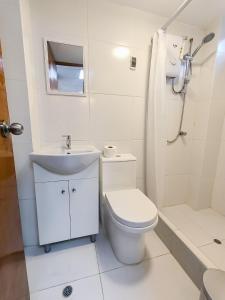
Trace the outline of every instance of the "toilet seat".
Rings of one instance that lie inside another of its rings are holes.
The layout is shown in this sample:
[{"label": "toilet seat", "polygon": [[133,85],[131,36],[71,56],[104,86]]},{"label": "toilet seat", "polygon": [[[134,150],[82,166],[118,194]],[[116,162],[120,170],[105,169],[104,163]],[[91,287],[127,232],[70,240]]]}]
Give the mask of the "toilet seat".
[{"label": "toilet seat", "polygon": [[138,189],[130,189],[126,190],[122,190],[107,192],[105,195],[106,203],[112,215],[118,222],[129,227],[136,228],[144,228],[150,226],[156,222],[158,218],[158,212],[156,207],[152,201],[147,197]]}]

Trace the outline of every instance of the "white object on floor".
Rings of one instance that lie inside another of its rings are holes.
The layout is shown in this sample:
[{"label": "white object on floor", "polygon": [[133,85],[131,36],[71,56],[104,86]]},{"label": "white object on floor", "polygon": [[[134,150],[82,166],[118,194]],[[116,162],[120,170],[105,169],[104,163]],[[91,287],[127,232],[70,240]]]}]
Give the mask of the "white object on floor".
[{"label": "white object on floor", "polygon": [[224,300],[225,292],[225,272],[220,270],[213,269],[209,269],[204,273],[203,280],[203,286],[200,298],[200,300]]},{"label": "white object on floor", "polygon": [[101,157],[101,215],[104,228],[108,235],[113,251],[120,262],[127,264],[135,264],[141,262],[145,256],[145,238],[144,233],[153,229],[157,225],[158,219],[158,213],[157,209],[151,200],[144,195],[140,190],[136,189],[136,158],[130,154],[122,154],[117,158],[109,159]]}]

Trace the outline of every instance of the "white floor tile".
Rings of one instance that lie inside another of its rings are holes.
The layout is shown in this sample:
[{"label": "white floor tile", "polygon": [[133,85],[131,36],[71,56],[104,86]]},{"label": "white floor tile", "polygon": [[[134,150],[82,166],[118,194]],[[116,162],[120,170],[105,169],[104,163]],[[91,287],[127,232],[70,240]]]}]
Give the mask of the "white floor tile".
[{"label": "white floor tile", "polygon": [[[103,300],[102,290],[101,287],[100,277],[99,275],[97,276],[91,277],[79,280],[68,284],[72,286],[73,290],[73,291],[72,295],[68,298],[71,300]],[[62,293],[62,292],[66,285],[62,285],[55,287],[31,294],[30,300],[58,300],[65,299],[65,298]]]},{"label": "white floor tile", "polygon": [[169,219],[173,223],[177,226],[177,228],[183,232],[196,246],[201,246],[210,243],[215,238],[221,239],[225,239],[225,217],[219,214],[210,208],[197,211],[186,205],[179,205],[163,208],[162,211]]},{"label": "white floor tile", "polygon": [[197,212],[196,217],[196,222],[209,234],[210,234],[215,237],[221,239],[225,239],[225,217],[223,216],[211,209],[205,209]]},{"label": "white floor tile", "polygon": [[176,300],[199,300],[199,292],[198,290],[177,262],[170,254],[168,254],[150,260],[146,260],[138,265],[132,266],[128,266],[107,272],[101,274],[104,296],[104,300],[115,300],[113,299],[122,300],[126,299],[133,300]]},{"label": "white floor tile", "polygon": [[175,205],[177,206],[173,206],[162,208],[161,210],[166,217],[178,228],[184,223],[187,223],[189,220],[186,214],[180,210],[181,205]]},{"label": "white floor tile", "polygon": [[101,231],[97,238],[97,240],[95,244],[96,246],[97,257],[99,266],[100,272],[103,272],[111,270],[123,266],[123,264],[118,261],[115,256],[112,249],[110,244],[108,240],[102,231]]},{"label": "white floor tile", "polygon": [[219,245],[215,243],[209,244],[211,245],[202,246],[200,249],[219,269],[223,269],[225,272],[225,242],[224,240],[222,245]]},{"label": "white floor tile", "polygon": [[145,237],[146,241],[146,257],[151,258],[152,258],[166,254],[170,253],[169,252],[169,250],[165,245],[160,239],[154,231],[149,231],[151,232],[147,233]]},{"label": "white floor tile", "polygon": [[[125,265],[118,261],[114,254],[110,244],[108,240],[104,235],[102,232],[98,237],[96,244],[96,248],[99,266],[100,272],[103,272],[118,268]],[[146,258],[151,258],[169,253],[169,250],[159,238],[154,231],[150,231],[152,232],[147,233],[145,237],[146,239]]]},{"label": "white floor tile", "polygon": [[25,249],[29,286],[31,292],[37,291],[75,280],[98,274],[98,268],[95,248],[94,244],[91,244],[87,238],[83,238],[54,245],[51,253],[45,254],[43,248],[35,247],[29,247]]},{"label": "white floor tile", "polygon": [[213,242],[213,237],[206,232],[197,224],[193,223],[191,221],[187,223],[180,224],[179,228],[182,233],[197,247],[208,244]]}]

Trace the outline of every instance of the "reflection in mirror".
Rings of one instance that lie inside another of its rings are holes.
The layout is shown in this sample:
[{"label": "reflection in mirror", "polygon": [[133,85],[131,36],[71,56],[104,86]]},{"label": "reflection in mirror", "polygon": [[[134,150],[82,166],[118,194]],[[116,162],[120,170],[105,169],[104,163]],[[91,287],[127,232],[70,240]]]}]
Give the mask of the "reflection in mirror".
[{"label": "reflection in mirror", "polygon": [[84,65],[84,60],[83,47],[74,45],[67,44],[51,41],[46,41],[45,47],[46,63],[47,85],[47,89],[49,93],[57,94],[80,95],[84,95],[85,90]]}]

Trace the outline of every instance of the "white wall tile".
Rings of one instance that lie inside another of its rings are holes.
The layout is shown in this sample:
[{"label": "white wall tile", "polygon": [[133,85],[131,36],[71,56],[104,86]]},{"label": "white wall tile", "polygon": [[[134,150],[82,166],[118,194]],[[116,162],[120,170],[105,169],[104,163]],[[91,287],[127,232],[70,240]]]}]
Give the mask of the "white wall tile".
[{"label": "white wall tile", "polygon": [[212,200],[212,208],[219,212],[220,213],[224,215],[225,215],[225,203],[224,199],[225,191],[225,179],[220,177],[221,178],[216,178],[213,189]]},{"label": "white wall tile", "polygon": [[190,165],[189,153],[190,149],[190,141],[186,139],[178,139],[176,143],[166,145],[166,169],[165,171],[166,175],[185,174],[189,173]]},{"label": "white wall tile", "polygon": [[187,175],[172,175],[168,176],[165,176],[165,189],[164,204],[165,206],[169,205],[173,205],[185,203],[186,202],[188,198],[189,176]]},{"label": "white wall tile", "polygon": [[137,178],[137,188],[139,189],[144,193],[146,193],[146,189],[145,180],[144,178]]},{"label": "white wall tile", "polygon": [[[91,41],[89,45],[89,84],[90,92],[97,93],[137,96],[144,97],[146,92],[147,68],[148,62],[147,51],[142,50],[142,49],[122,47],[121,45],[97,41]],[[137,66],[135,70],[130,70],[130,57],[134,55],[137,59]],[[126,52],[124,57],[119,57],[114,53],[124,51]]]},{"label": "white wall tile", "polygon": [[[85,0],[67,0],[66,7],[63,1],[57,0],[50,0],[46,1],[42,0],[38,1],[32,0],[30,1],[32,21],[35,27],[35,31],[39,33],[40,36],[45,37],[53,36],[66,39],[69,37],[86,37],[87,33],[87,7],[86,9],[87,1]],[[65,22],[61,22],[62,19]]]},{"label": "white wall tile", "polygon": [[144,160],[145,154],[145,144],[143,140],[136,140],[132,141],[132,153],[137,159],[137,178],[144,178],[145,172],[145,167],[144,163],[145,159]]},{"label": "white wall tile", "polygon": [[23,45],[22,36],[20,15],[19,6],[19,1],[8,1],[6,2],[0,2],[0,31],[1,41],[3,56],[3,61],[5,76],[8,80],[9,79],[25,80],[25,70],[23,50]]},{"label": "white wall tile", "polygon": [[132,139],[138,140],[136,139],[143,139],[145,138],[145,134],[146,108],[146,104],[144,99],[134,97],[133,100],[133,118]]},{"label": "white wall tile", "polygon": [[220,149],[218,157],[217,165],[216,176],[219,179],[225,179],[225,143],[222,139],[220,146]]},{"label": "white wall tile", "polygon": [[20,211],[22,228],[23,240],[25,246],[39,245],[38,244],[38,232],[37,223],[36,208],[36,204],[35,199],[28,199],[24,200],[22,199],[20,200],[19,201]]},{"label": "white wall tile", "polygon": [[204,156],[205,145],[205,141],[200,139],[201,140],[192,140],[189,149],[189,170],[190,174],[196,176],[201,174]]},{"label": "white wall tile", "polygon": [[213,94],[214,100],[224,101],[225,97],[224,95],[225,71],[225,52],[218,52],[216,56],[215,74],[214,89]]},{"label": "white wall tile", "polygon": [[30,160],[29,155],[32,151],[32,147],[31,143],[27,142],[21,142],[19,141],[19,137],[18,135],[18,140],[14,140],[13,147],[13,148],[15,163],[17,181],[17,185],[18,195],[19,199],[27,199],[34,198],[34,179],[32,165]]},{"label": "white wall tile", "polygon": [[88,0],[88,7],[89,27],[90,25],[89,33],[91,39],[108,41],[129,46],[135,46],[139,45],[144,46],[150,45],[150,41],[151,37],[163,22],[163,18],[158,16],[149,14],[139,10],[134,9],[130,7],[118,5],[109,1],[96,0],[98,1]]},{"label": "white wall tile", "polygon": [[[212,105],[211,103],[210,112],[208,123],[208,131],[207,133],[209,138],[213,140],[220,140],[223,127],[223,125],[225,114],[225,97],[224,100],[217,100],[217,102],[213,95]],[[225,82],[225,76],[224,78],[224,84]]]},{"label": "white wall tile", "polygon": [[210,109],[210,106],[208,102],[203,102],[199,101],[194,103],[193,112],[194,119],[193,122],[192,138],[195,139],[202,139],[206,138],[208,126]]},{"label": "white wall tile", "polygon": [[11,123],[16,122],[17,122],[21,123],[24,127],[24,131],[22,135],[18,137],[16,137],[17,140],[26,142],[31,142],[31,135],[30,118],[29,103],[28,101],[27,86],[25,81],[15,80],[6,80],[7,97],[8,101],[9,110]]},{"label": "white wall tile", "polygon": [[89,100],[85,97],[72,97],[68,96],[63,98],[60,96],[53,95],[49,96],[44,96],[42,100],[43,102],[43,109],[41,117],[41,128],[42,140],[45,142],[56,142],[61,140],[62,135],[68,134],[72,134],[72,139],[77,140],[88,140],[89,136]]},{"label": "white wall tile", "polygon": [[90,97],[90,111],[91,125],[90,123],[91,137],[95,140],[127,140],[131,139],[132,133],[132,118],[133,106],[132,97],[118,96],[114,95],[92,94]]}]

